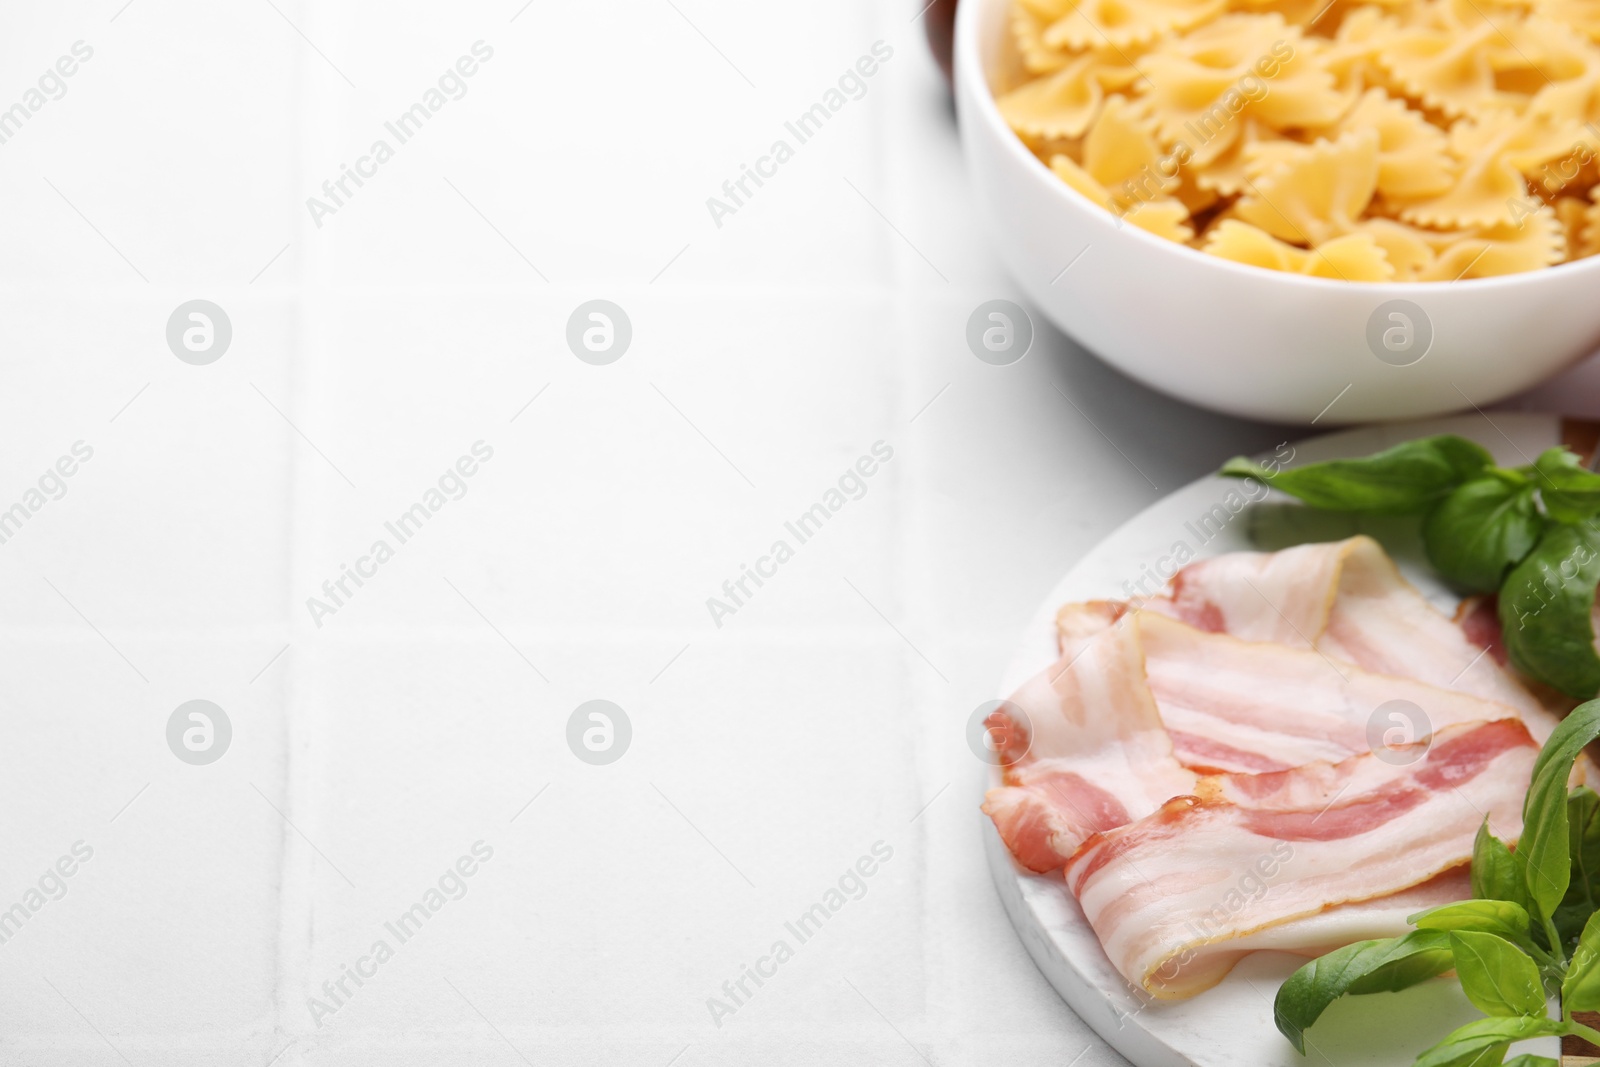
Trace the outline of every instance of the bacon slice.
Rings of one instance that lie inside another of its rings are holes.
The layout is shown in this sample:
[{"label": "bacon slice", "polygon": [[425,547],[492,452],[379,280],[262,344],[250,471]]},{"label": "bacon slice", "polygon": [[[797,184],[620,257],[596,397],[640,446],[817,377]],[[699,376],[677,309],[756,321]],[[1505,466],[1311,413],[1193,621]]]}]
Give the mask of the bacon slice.
[{"label": "bacon slice", "polygon": [[[1163,999],[1191,996],[1219,982],[1242,954],[1274,940],[1265,932],[1320,915],[1335,906],[1386,898],[1419,885],[1470,860],[1473,838],[1486,814],[1496,835],[1514,841],[1521,833],[1520,811],[1538,748],[1521,719],[1447,727],[1416,751],[1415,762],[1397,765],[1369,755],[1260,776],[1226,776],[1197,783],[1196,795],[1177,796],[1151,815],[1087,839],[1066,866],[1066,878],[1113,964],[1129,982]],[[1278,932],[1296,940],[1306,935],[1291,928]]]},{"label": "bacon slice", "polygon": [[[1481,607],[1451,621],[1403,578],[1381,547],[1369,537],[1357,536],[1340,542],[1307,544],[1273,553],[1241,552],[1193,562],[1179,571],[1164,594],[1138,602],[1139,610],[1167,615],[1207,632],[1226,633],[1247,641],[1315,649],[1330,659],[1355,665],[1377,674],[1410,678],[1441,689],[1452,689],[1517,709],[1539,741],[1544,740],[1573,702],[1541,688],[1525,685],[1504,664],[1495,621],[1484,619]],[[1105,627],[1132,608],[1128,603],[1097,601],[1062,607],[1057,619],[1058,637],[1064,655],[1081,646],[1096,626]]]},{"label": "bacon slice", "polygon": [[1309,647],[1380,674],[1410,677],[1440,688],[1452,688],[1518,709],[1539,737],[1549,736],[1557,717],[1480,646],[1469,641],[1462,628],[1433,607],[1402,575],[1378,543],[1364,535],[1337,542],[1307,544],[1271,553],[1233,553],[1191,563],[1176,574],[1166,595],[1142,602],[1145,609],[1170,614],[1198,628],[1227,633],[1246,640]]},{"label": "bacon slice", "polygon": [[1056,870],[1090,834],[1120,826],[1154,812],[1170,798],[1193,791],[1198,775],[1180,765],[1147,683],[1137,628],[1120,625],[1100,633],[1072,660],[1063,660],[1030,679],[1010,700],[1026,714],[1029,724],[1002,721],[1004,711],[990,717],[991,729],[1009,739],[1025,738],[1027,743],[1001,752],[1007,763],[1004,787],[989,791],[983,806],[1017,860],[1034,871]]},{"label": "bacon slice", "polygon": [[1092,639],[1119,621],[1128,611],[1127,602],[1106,600],[1068,603],[1059,609],[1056,619],[1058,647],[1062,657],[1071,660]]},{"label": "bacon slice", "polygon": [[1326,628],[1350,546],[1361,537],[1330,544],[1307,544],[1275,552],[1237,552],[1189,563],[1174,576],[1165,595],[1141,601],[1141,608],[1168,613],[1202,630],[1228,633],[1245,640],[1309,647]]},{"label": "bacon slice", "polygon": [[[1225,633],[1202,631],[1172,616],[1148,610],[1126,612],[1125,605],[1100,601],[1066,605],[1056,619],[1064,658],[1072,658],[1114,623],[1139,628],[1147,679],[1180,764],[1202,772],[1270,772],[1321,760],[1339,760],[1373,749],[1367,726],[1384,705],[1398,701],[1417,706],[1427,718],[1417,733],[1398,738],[1401,743],[1419,740],[1433,727],[1517,716],[1520,709],[1465,693],[1422,683],[1411,677],[1378,674],[1309,647],[1240,640]],[[1553,727],[1553,715],[1527,716],[1535,738],[1542,741]]]},{"label": "bacon slice", "polygon": [[1201,950],[1191,949],[1163,962],[1156,972],[1155,983],[1160,986],[1176,985],[1182,973],[1184,986],[1197,994],[1219,981],[1242,959],[1254,951],[1273,950],[1311,958],[1358,941],[1402,936],[1413,929],[1407,919],[1421,911],[1472,898],[1469,867],[1461,866],[1393,895],[1331,907],[1319,913],[1259,929],[1227,941],[1208,944]]},{"label": "bacon slice", "polygon": [[[1137,612],[1123,624],[1138,626],[1143,643],[1148,682],[1172,739],[1179,763],[1201,771],[1270,772],[1323,760],[1335,761],[1374,750],[1369,730],[1376,716],[1384,730],[1390,727],[1383,707],[1397,701],[1416,707],[1426,716],[1414,732],[1397,738],[1401,743],[1421,740],[1430,731],[1447,725],[1518,717],[1517,708],[1399,676],[1377,674],[1309,648],[1243,641],[1225,634],[1204,632],[1154,612]],[[1529,724],[1537,739],[1547,737],[1554,724],[1544,716]]]},{"label": "bacon slice", "polygon": [[1500,666],[1505,667],[1509,661],[1498,616],[1498,594],[1468,596],[1458,605],[1454,619],[1470,643],[1476,647],[1488,649],[1488,653]]},{"label": "bacon slice", "polygon": [[1109,614],[1098,605],[1084,605],[1073,654],[1031,680],[1010,699],[1032,721],[1032,731],[1000,712],[990,718],[995,734],[1007,739],[1005,787],[991,791],[984,806],[1019,863],[1039,873],[1060,867],[1089,834],[1119,827],[1153,812],[1168,799],[1194,791],[1199,773],[1268,773],[1322,761],[1335,762],[1372,750],[1368,724],[1387,702],[1405,701],[1426,715],[1417,732],[1398,739],[1414,742],[1440,726],[1516,717],[1513,708],[1403,678],[1376,675],[1307,648],[1241,641],[1224,634],[1203,632],[1164,615],[1135,611],[1107,629]]}]

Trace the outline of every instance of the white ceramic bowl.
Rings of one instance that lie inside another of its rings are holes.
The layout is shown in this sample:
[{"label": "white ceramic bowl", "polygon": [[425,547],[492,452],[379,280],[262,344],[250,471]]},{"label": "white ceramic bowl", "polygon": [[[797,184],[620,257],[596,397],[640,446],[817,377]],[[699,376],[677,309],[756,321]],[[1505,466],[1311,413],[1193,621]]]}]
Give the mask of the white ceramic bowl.
[{"label": "white ceramic bowl", "polygon": [[[1445,283],[1352,283],[1291,275],[1221,260],[1125,224],[1060,181],[1008,128],[994,102],[992,87],[1014,85],[1018,64],[1007,20],[1013,0],[964,0],[959,9],[955,41],[955,90],[964,151],[975,192],[1008,269],[1037,309],[1088,349],[1152,388],[1212,409],[1253,418],[1326,424],[1426,416],[1488,404],[1539,382],[1600,348],[1600,257],[1519,275]],[[1400,299],[1421,311],[1411,351],[1380,359],[1368,342],[1369,322],[1393,323],[1383,305]],[[1430,325],[1433,339],[1422,359],[1413,360]]]}]

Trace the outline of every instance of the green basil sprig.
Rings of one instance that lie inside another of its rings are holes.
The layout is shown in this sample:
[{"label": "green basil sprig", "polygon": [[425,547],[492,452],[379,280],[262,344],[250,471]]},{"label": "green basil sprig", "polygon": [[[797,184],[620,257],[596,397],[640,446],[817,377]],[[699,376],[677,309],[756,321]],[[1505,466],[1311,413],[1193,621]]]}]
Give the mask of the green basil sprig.
[{"label": "green basil sprig", "polygon": [[1507,652],[1513,664],[1526,675],[1581,700],[1600,695],[1600,655],[1596,655],[1591,615],[1600,578],[1600,475],[1583,468],[1576,455],[1560,447],[1547,450],[1532,463],[1518,468],[1498,468],[1484,448],[1456,435],[1440,435],[1405,442],[1367,457],[1281,468],[1236,457],[1220,468],[1223,476],[1257,479],[1316,508],[1368,514],[1419,514],[1423,543],[1430,563],[1446,580],[1468,592],[1499,592],[1499,618]]},{"label": "green basil sprig", "polygon": [[1553,917],[1556,928],[1564,943],[1579,936],[1590,916],[1600,909],[1600,796],[1584,785],[1570,792],[1568,802],[1569,844],[1571,855],[1571,875],[1567,892]]},{"label": "green basil sprig", "polygon": [[1509,1018],[1488,1018],[1469,1023],[1453,1032],[1437,1045],[1417,1058],[1413,1067],[1482,1067],[1502,1063],[1511,1042],[1541,1037],[1560,1036],[1575,1032],[1572,1025],[1559,1020],[1533,1017],[1513,1017]]},{"label": "green basil sprig", "polygon": [[1390,514],[1417,514],[1477,473],[1493,466],[1493,457],[1479,445],[1460,436],[1442,435],[1407,441],[1369,457],[1325,462],[1275,471],[1240,456],[1231,460],[1220,470],[1224,476],[1257,478],[1320,509]]},{"label": "green basil sprig", "polygon": [[1542,453],[1533,466],[1546,510],[1557,521],[1568,523],[1581,522],[1600,513],[1600,475],[1583,468],[1576,455],[1563,448],[1552,448]]},{"label": "green basil sprig", "polygon": [[1512,1017],[1545,1015],[1545,998],[1539,967],[1530,956],[1515,944],[1493,933],[1469,931],[1452,931],[1447,935],[1460,983],[1469,1000],[1486,1015]]},{"label": "green basil sprig", "polygon": [[1448,579],[1473,590],[1493,590],[1498,588],[1509,569],[1524,559],[1534,547],[1544,529],[1544,521],[1538,511],[1534,484],[1524,473],[1494,469],[1455,488],[1427,512],[1422,529],[1425,549],[1431,564]]},{"label": "green basil sprig", "polygon": [[[1600,1045],[1600,1033],[1574,1020],[1573,1012],[1600,1009],[1600,797],[1586,787],[1566,788],[1574,765],[1584,746],[1600,737],[1600,699],[1580,705],[1557,727],[1537,758],[1524,807],[1522,836],[1515,851],[1494,836],[1486,819],[1475,840],[1471,873],[1475,899],[1446,905],[1410,917],[1415,930],[1401,937],[1357,942],[1305,964],[1281,986],[1274,1004],[1275,1024],[1300,1053],[1306,1053],[1306,1032],[1338,997],[1402,990],[1454,969],[1465,995],[1486,1017],[1459,1028],[1415,1060],[1415,1067],[1547,1067],[1556,1061],[1529,1055],[1505,1061],[1511,1043],[1537,1037],[1575,1035]],[[1546,998],[1558,992],[1563,1000],[1560,1018],[1547,1015]]]},{"label": "green basil sprig", "polygon": [[1514,903],[1527,913],[1534,907],[1525,887],[1522,869],[1516,856],[1507,845],[1492,834],[1486,817],[1477,834],[1470,871],[1472,892],[1475,898]]},{"label": "green basil sprig", "polygon": [[[1502,899],[1473,899],[1436,908],[1410,917],[1411,924],[1421,930],[1452,931],[1468,931],[1491,934],[1522,946],[1531,945],[1529,912],[1520,904]],[[1487,835],[1487,819],[1479,834]]]},{"label": "green basil sprig", "polygon": [[1600,531],[1591,525],[1550,524],[1532,552],[1509,572],[1500,590],[1498,613],[1507,653],[1519,670],[1569,695],[1585,699],[1600,690],[1600,658],[1595,654],[1592,614],[1600,571]]},{"label": "green basil sprig", "polygon": [[1400,991],[1446,972],[1455,966],[1447,931],[1417,930],[1403,937],[1358,942],[1326,954],[1301,967],[1281,986],[1274,1005],[1275,1024],[1303,1055],[1305,1051],[1304,1032],[1342,995]]}]

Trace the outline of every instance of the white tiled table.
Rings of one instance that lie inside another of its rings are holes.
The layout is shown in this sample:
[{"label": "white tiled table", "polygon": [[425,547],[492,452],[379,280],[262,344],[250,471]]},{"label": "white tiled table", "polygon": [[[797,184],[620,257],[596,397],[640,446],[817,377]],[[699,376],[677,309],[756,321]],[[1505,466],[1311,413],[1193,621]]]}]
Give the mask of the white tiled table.
[{"label": "white tiled table", "polygon": [[[964,346],[966,316],[983,300],[1014,294],[974,220],[947,101],[905,3],[769,6],[687,0],[571,4],[102,0],[6,9],[0,108],[81,39],[95,54],[0,150],[1,509],[81,439],[95,455],[0,550],[5,668],[0,674],[0,910],[79,840],[94,854],[0,949],[0,1064],[512,1064],[1119,1064],[1042,982],[1002,915],[980,855],[979,768],[962,737],[969,711],[989,698],[1022,620],[1075,557],[1139,508],[1237,452],[1270,447],[1292,432],[1198,413],[1125,381],[1042,323],[1033,353],[1006,369],[981,364]],[[704,204],[881,39],[895,52],[854,100],[719,229]],[[894,459],[720,629],[704,604],[880,440]],[[319,628],[305,603],[480,439],[495,451],[454,499]],[[320,229],[304,204],[481,38],[494,57]],[[705,1005],[879,840],[894,850],[866,887],[720,1027]],[[210,767],[182,764],[165,746],[167,716],[192,697],[216,701],[233,722],[232,748]],[[162,337],[173,307],[200,296],[228,311],[233,346],[210,367],[179,363]],[[610,367],[580,363],[562,340],[570,311],[599,296],[627,309],[633,346]],[[568,714],[595,697],[627,709],[634,741],[616,764],[589,767],[566,748]],[[494,856],[404,945],[385,929],[480,840]],[[332,1014],[316,1020],[306,1002],[384,938],[396,951]]]}]

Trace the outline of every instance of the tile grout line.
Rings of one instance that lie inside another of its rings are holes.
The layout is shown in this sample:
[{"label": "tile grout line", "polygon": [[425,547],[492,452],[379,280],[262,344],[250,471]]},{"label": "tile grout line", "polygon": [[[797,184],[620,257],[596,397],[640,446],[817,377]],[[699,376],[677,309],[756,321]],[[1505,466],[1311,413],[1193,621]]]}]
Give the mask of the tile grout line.
[{"label": "tile grout line", "polygon": [[[948,298],[960,285],[930,279],[919,263],[912,264],[892,234],[879,227],[880,238],[891,254],[889,283],[896,333],[896,355],[888,411],[893,421],[893,434],[905,442],[906,465],[896,470],[890,501],[891,510],[889,543],[894,549],[892,609],[897,618],[909,620],[922,616],[916,577],[926,559],[922,541],[907,510],[915,505],[915,488],[919,480],[920,458],[911,438],[920,429],[909,421],[925,401],[914,394],[919,365],[915,338],[917,296],[925,292]],[[906,166],[915,166],[926,147],[907,135],[905,124],[895,121],[916,81],[904,70],[905,77],[889,86],[889,104],[873,115],[879,136],[875,138],[885,188],[898,191],[906,187]],[[927,945],[926,926],[931,909],[932,878],[927,877],[927,848],[932,820],[922,819],[907,827],[908,848],[917,867],[916,922],[919,945]],[[933,742],[930,731],[916,731],[910,778],[916,805],[939,785],[928,764]],[[902,716],[913,722],[935,683],[902,654]],[[903,39],[906,52],[922,45],[920,21],[906,28],[888,7],[874,11],[875,35],[897,43]],[[919,1037],[939,1048],[937,1027],[931,1028],[925,1007],[910,1022]],[[919,958],[918,967],[926,973],[925,958]],[[919,431],[926,435],[932,431],[925,423]]]},{"label": "tile grout line", "polygon": [[[272,1001],[277,1032],[289,1039],[279,1058],[308,1031],[295,994],[313,983],[314,938],[308,880],[316,859],[287,826],[282,826],[278,857],[277,922],[273,945]],[[286,812],[315,830],[316,813],[307,802],[316,795],[308,782],[302,782],[306,761],[298,757],[302,741],[309,745],[303,713],[307,670],[302,667],[314,658],[315,651],[303,641],[281,666],[278,687],[282,700],[278,736],[282,757],[279,795]],[[300,240],[296,254],[280,267],[279,281],[288,291],[290,331],[285,348],[285,408],[298,413],[305,401],[309,361],[306,356],[311,314],[306,301],[307,280],[315,275],[322,244]],[[285,558],[283,598],[285,636],[292,644],[299,635],[293,604],[303,560],[311,558],[302,542],[301,495],[307,485],[304,448],[287,449],[282,532]],[[308,102],[317,98],[311,79],[326,76],[305,48],[293,49],[294,74],[288,105],[297,134],[292,140],[291,172],[297,185],[310,187],[308,145],[323,140],[332,120]],[[305,12],[306,31],[323,38],[316,12]],[[296,215],[296,224],[283,237],[292,244],[300,239],[302,223]]]}]

